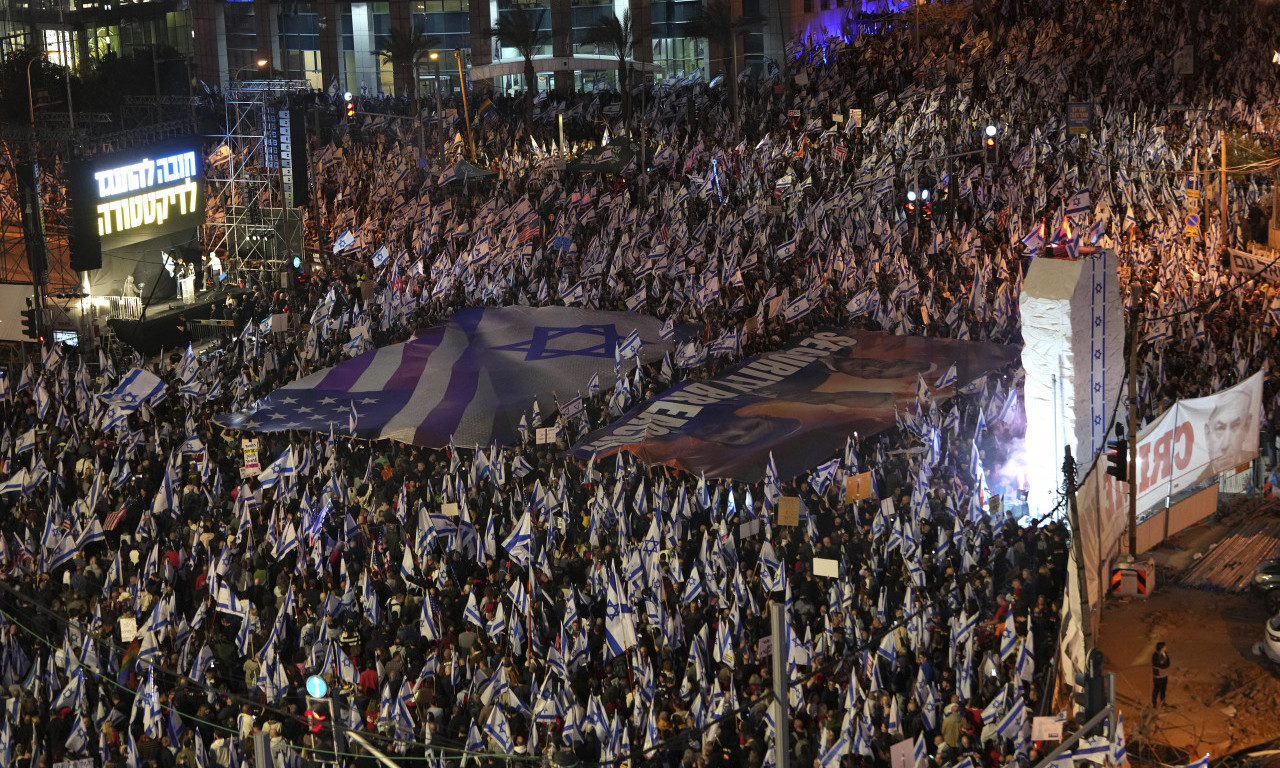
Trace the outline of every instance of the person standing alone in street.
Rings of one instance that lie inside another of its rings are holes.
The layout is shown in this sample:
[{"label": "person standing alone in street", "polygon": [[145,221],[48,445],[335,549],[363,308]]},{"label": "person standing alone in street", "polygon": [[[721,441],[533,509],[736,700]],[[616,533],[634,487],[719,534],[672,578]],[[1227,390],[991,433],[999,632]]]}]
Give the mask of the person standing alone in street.
[{"label": "person standing alone in street", "polygon": [[1157,707],[1157,699],[1160,706],[1166,703],[1168,679],[1168,669],[1170,665],[1170,658],[1166,648],[1166,643],[1162,641],[1157,643],[1151,660],[1153,674],[1152,707]]}]

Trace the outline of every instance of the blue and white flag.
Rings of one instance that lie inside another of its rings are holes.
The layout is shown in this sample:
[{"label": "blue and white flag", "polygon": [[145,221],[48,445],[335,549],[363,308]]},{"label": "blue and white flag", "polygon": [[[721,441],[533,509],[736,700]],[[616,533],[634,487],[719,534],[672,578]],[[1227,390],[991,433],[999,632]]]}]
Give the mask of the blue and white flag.
[{"label": "blue and white flag", "polygon": [[835,477],[840,461],[838,457],[825,463],[816,469],[810,479],[811,486],[817,491],[819,495],[825,495],[832,481]]},{"label": "blue and white flag", "polygon": [[998,734],[1019,744],[1026,738],[1027,714],[1024,700],[1019,696],[1010,709],[1000,721],[996,728]]},{"label": "blue and white flag", "polygon": [[530,513],[526,510],[512,531],[502,544],[503,548],[507,551],[513,562],[521,568],[527,568],[532,556],[533,541],[532,536],[532,525]]},{"label": "blue and white flag", "polygon": [[531,400],[549,401],[553,393],[579,390],[595,375],[612,374],[616,346],[634,332],[644,345],[639,354],[640,363],[657,362],[672,346],[658,338],[658,320],[624,312],[600,312],[573,308],[512,306],[495,309],[473,308],[455,314],[446,326],[428,329],[408,341],[372,350],[283,386],[247,410],[219,417],[219,423],[248,431],[310,430],[323,433],[348,431],[362,439],[390,439],[438,449],[447,446],[451,437],[459,444],[476,445],[518,442],[517,424]]},{"label": "blue and white flag", "polygon": [[669,341],[675,337],[674,323],[672,319],[668,318],[661,326],[659,334],[661,339]]},{"label": "blue and white flag", "polygon": [[135,368],[123,377],[119,385],[111,392],[100,397],[106,404],[122,413],[133,413],[143,404],[163,393],[166,385],[158,376],[139,368]]},{"label": "blue and white flag", "polygon": [[793,322],[807,315],[813,309],[808,293],[804,293],[790,301],[787,305],[784,311],[784,317],[787,322]]},{"label": "blue and white flag", "polygon": [[1066,202],[1066,216],[1072,216],[1084,214],[1089,212],[1092,206],[1089,190],[1084,190],[1076,193]]},{"label": "blue and white flag", "polygon": [[514,745],[508,721],[499,704],[495,704],[492,708],[489,717],[484,726],[484,730],[497,744],[501,752],[508,754],[513,753]]},{"label": "blue and white flag", "polygon": [[947,372],[935,383],[935,390],[940,390],[953,385],[958,379],[956,363],[953,362]]},{"label": "blue and white flag", "polygon": [[1124,732],[1124,727],[1122,714],[1116,712],[1117,716],[1116,723],[1111,737],[1109,761],[1111,766],[1120,766],[1124,765],[1128,762],[1127,755],[1127,743]]},{"label": "blue and white flag", "polygon": [[352,232],[348,230],[334,240],[333,251],[335,254],[354,246],[356,242],[356,238]]},{"label": "blue and white flag", "polygon": [[628,649],[637,644],[637,638],[633,607],[625,592],[625,585],[620,583],[616,570],[611,567],[608,578],[606,610],[605,645],[606,659],[624,655]]},{"label": "blue and white flag", "polygon": [[621,359],[630,359],[634,358],[639,354],[642,344],[638,330],[633,330],[621,344],[618,349],[618,357]]}]

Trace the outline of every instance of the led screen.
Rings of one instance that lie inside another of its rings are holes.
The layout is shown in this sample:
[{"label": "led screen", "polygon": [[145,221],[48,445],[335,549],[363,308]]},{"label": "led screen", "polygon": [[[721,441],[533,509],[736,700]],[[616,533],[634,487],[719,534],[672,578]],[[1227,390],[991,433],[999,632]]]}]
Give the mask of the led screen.
[{"label": "led screen", "polygon": [[142,148],[95,156],[92,161],[92,174],[83,180],[89,188],[81,191],[80,199],[90,201],[78,214],[94,216],[96,231],[104,251],[129,245],[197,226],[203,222],[203,196],[199,145],[194,138],[168,141]]}]

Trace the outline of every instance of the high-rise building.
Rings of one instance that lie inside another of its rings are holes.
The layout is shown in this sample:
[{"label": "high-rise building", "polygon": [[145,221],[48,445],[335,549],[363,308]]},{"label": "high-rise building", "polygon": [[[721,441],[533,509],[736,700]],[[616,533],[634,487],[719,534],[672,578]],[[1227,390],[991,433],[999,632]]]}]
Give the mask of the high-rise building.
[{"label": "high-rise building", "polygon": [[[271,76],[308,81],[313,87],[368,94],[397,94],[410,80],[393,76],[392,68],[377,55],[380,39],[394,27],[425,33],[439,55],[419,69],[421,92],[429,92],[436,81],[452,91],[459,87],[457,58],[468,76],[489,81],[499,92],[523,89],[523,60],[515,50],[502,47],[490,33],[502,15],[526,8],[534,14],[547,43],[534,51],[539,90],[578,88],[615,84],[616,63],[611,53],[587,42],[589,30],[603,15],[633,12],[636,69],[659,79],[701,77],[708,80],[729,71],[727,46],[691,35],[688,25],[704,7],[704,0],[380,0],[372,3],[343,0],[0,0],[0,58],[27,47],[43,51],[55,63],[69,63],[78,71],[107,55],[157,49],[191,62],[194,76],[210,86],[267,70]],[[744,21],[735,46],[739,72],[781,63],[787,41],[823,27],[833,32],[850,13],[904,4],[905,0],[727,0],[731,18]]]}]

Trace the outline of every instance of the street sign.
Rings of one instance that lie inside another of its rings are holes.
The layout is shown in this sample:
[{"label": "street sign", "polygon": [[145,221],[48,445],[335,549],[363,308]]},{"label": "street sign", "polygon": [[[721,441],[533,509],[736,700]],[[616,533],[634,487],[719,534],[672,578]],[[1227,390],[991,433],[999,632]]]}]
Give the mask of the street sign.
[{"label": "street sign", "polygon": [[1197,213],[1190,213],[1186,216],[1184,233],[1186,237],[1191,238],[1198,237],[1200,233],[1200,215]]},{"label": "street sign", "polygon": [[1188,199],[1193,200],[1198,200],[1200,197],[1200,179],[1196,176],[1188,177],[1186,188],[1186,194]]},{"label": "street sign", "polygon": [[1093,106],[1092,102],[1082,102],[1078,103],[1067,103],[1067,123],[1069,135],[1086,135],[1091,131]]},{"label": "street sign", "polygon": [[308,695],[314,698],[324,698],[327,694],[327,684],[323,678],[317,675],[311,675],[306,681],[306,688]]}]

